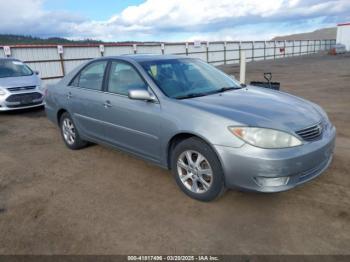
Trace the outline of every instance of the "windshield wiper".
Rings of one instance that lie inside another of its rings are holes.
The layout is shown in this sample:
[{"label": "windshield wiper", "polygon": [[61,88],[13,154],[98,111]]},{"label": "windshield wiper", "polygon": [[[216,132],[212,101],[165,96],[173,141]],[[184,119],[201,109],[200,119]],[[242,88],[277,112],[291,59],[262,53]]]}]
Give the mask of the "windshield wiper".
[{"label": "windshield wiper", "polygon": [[177,99],[182,99],[193,98],[203,96],[219,93],[224,92],[231,90],[235,90],[240,89],[244,86],[236,87],[238,86],[230,86],[226,87],[223,87],[217,90],[212,91],[203,93],[191,93],[186,95],[175,97]]},{"label": "windshield wiper", "polygon": [[177,99],[182,99],[193,98],[203,96],[208,95],[208,93],[189,93],[191,94],[183,95],[184,96],[180,96],[174,97]]},{"label": "windshield wiper", "polygon": [[213,93],[219,93],[228,91],[233,90],[241,89],[243,87],[241,86],[242,87],[233,86],[229,86],[227,87],[223,87],[219,89],[214,91]]}]

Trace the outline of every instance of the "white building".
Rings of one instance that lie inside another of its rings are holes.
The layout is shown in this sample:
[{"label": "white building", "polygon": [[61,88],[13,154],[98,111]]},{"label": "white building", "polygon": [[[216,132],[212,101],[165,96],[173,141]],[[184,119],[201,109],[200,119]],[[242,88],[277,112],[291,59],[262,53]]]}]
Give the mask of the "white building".
[{"label": "white building", "polygon": [[336,43],[340,43],[346,46],[346,50],[349,51],[350,51],[350,23],[342,23],[337,25],[337,34]]}]

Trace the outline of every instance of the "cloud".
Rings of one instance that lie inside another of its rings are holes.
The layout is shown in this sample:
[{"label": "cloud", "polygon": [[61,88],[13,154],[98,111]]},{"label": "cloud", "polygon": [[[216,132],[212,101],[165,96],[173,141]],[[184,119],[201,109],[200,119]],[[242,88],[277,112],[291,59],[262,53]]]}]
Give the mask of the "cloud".
[{"label": "cloud", "polygon": [[16,1],[0,0],[0,32],[4,34],[28,34],[47,37],[54,36],[69,36],[74,33],[73,28],[87,20],[73,13],[67,12],[57,12],[47,11],[43,9],[43,0],[34,0]]},{"label": "cloud", "polygon": [[22,33],[43,36],[63,36],[71,38],[93,38],[107,40],[143,40],[178,41],[190,39],[217,40],[250,40],[266,39],[281,34],[295,33],[334,25],[338,22],[350,20],[350,0],[344,0],[250,0],[162,0],[148,0],[138,6],[129,6],[119,13],[104,21],[93,21],[73,13],[48,11],[43,9],[43,0],[10,1],[0,0],[0,15],[2,23],[0,23],[0,32],[7,33]]}]

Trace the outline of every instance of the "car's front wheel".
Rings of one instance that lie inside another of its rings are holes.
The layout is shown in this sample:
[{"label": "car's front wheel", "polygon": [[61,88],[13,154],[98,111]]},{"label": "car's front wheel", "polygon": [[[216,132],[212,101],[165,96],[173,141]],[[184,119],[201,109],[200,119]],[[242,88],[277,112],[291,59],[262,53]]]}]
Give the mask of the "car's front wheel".
[{"label": "car's front wheel", "polygon": [[83,148],[87,146],[87,142],[81,139],[74,123],[69,113],[67,112],[61,116],[60,120],[60,124],[61,134],[64,141],[68,148],[75,150]]},{"label": "car's front wheel", "polygon": [[182,190],[185,193],[192,198],[203,201],[210,201],[215,199],[221,195],[225,190],[224,177],[221,164],[214,150],[205,142],[197,138],[189,138],[176,145],[172,153],[171,168],[176,181],[178,185]]}]

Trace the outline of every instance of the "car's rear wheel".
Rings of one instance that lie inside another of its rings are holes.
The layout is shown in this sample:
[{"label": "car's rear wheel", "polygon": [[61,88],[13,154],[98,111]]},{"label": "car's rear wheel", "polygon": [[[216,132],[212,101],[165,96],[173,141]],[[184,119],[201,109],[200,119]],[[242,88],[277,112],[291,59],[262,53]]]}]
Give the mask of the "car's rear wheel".
[{"label": "car's rear wheel", "polygon": [[68,148],[75,150],[83,148],[87,146],[87,142],[81,139],[77,129],[69,113],[65,112],[66,113],[63,113],[60,119],[60,124],[61,134],[64,141]]},{"label": "car's rear wheel", "polygon": [[185,193],[192,198],[203,201],[210,201],[215,199],[221,195],[225,190],[224,177],[221,164],[214,150],[205,142],[197,138],[189,138],[176,145],[172,155],[171,164],[172,172],[178,185],[182,190]]}]

